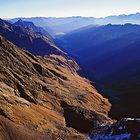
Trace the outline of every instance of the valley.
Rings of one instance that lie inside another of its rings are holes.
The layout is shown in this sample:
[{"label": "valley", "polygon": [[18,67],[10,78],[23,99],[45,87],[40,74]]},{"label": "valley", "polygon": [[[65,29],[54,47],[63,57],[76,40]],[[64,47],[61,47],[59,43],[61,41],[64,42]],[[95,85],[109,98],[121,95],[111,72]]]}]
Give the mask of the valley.
[{"label": "valley", "polygon": [[[49,18],[38,17],[28,18],[16,18],[5,20],[0,18],[0,140],[85,140],[109,140],[113,139],[116,140],[131,139],[138,140],[140,136],[140,108],[139,104],[140,96],[140,36],[139,13],[128,15],[112,16],[103,18],[85,17]],[[121,25],[122,18],[124,19]]]},{"label": "valley", "polygon": [[77,30],[70,33],[61,37],[57,38],[56,43],[58,43],[58,46],[63,46],[68,53],[77,60],[78,64],[85,70],[81,73],[92,81],[96,87],[105,97],[109,99],[112,104],[112,109],[109,117],[116,119],[120,119],[123,117],[140,117],[139,99],[139,69],[140,57],[139,53],[140,49],[140,26],[131,24],[119,25],[113,25],[109,24],[104,26],[95,27],[91,27],[84,29]]}]

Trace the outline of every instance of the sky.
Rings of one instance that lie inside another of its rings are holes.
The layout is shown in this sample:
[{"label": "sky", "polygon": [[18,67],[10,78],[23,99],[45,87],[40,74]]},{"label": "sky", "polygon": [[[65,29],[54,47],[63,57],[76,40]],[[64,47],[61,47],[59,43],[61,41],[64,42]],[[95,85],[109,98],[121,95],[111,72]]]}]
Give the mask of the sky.
[{"label": "sky", "polygon": [[63,17],[76,16],[95,17],[103,17],[111,15],[113,15],[128,14],[140,12],[140,0],[0,0],[0,18],[5,18],[24,17],[37,17],[35,16],[42,17]]}]

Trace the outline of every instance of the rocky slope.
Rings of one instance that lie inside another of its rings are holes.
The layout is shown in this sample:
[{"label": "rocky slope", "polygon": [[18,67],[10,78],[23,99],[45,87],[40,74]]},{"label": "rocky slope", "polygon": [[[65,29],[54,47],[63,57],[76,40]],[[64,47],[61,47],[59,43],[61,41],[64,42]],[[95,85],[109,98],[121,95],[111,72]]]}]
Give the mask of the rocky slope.
[{"label": "rocky slope", "polygon": [[[88,139],[87,134],[96,124],[110,123],[111,121],[107,116],[111,105],[108,100],[102,97],[97,91],[90,83],[87,79],[81,77],[77,74],[78,66],[74,61],[59,55],[52,54],[44,57],[35,56],[23,50],[18,48],[10,42],[4,38],[0,36],[0,140],[35,140],[33,139],[41,140],[84,140]],[[9,26],[5,28],[10,32],[14,31],[9,30]]]}]

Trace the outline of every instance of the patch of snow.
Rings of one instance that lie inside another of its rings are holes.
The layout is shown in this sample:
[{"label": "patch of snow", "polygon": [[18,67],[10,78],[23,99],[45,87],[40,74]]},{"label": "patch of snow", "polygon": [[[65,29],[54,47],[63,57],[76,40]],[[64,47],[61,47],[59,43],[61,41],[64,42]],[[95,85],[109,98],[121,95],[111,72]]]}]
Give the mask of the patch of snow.
[{"label": "patch of snow", "polygon": [[135,119],[133,118],[124,118],[125,121],[133,121]]},{"label": "patch of snow", "polygon": [[121,126],[117,129],[122,130],[124,128]]}]

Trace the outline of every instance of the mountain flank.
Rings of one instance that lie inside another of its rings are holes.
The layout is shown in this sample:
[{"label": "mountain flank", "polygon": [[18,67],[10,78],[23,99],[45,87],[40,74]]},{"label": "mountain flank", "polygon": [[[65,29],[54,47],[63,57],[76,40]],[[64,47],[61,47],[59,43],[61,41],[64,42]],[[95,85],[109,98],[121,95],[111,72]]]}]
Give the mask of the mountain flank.
[{"label": "mountain flank", "polygon": [[58,45],[65,49],[69,54],[75,58],[82,69],[82,74],[91,80],[99,91],[107,98],[111,101],[112,107],[110,115],[112,118],[119,119],[124,118],[122,117],[139,118],[140,116],[140,108],[139,104],[140,94],[139,96],[140,86],[140,56],[139,51],[140,53],[140,26],[133,24],[117,25],[107,24],[109,25],[95,27],[91,27],[74,31],[66,35],[59,37],[57,41]]},{"label": "mountain flank", "polygon": [[98,124],[110,123],[112,122],[107,116],[111,106],[107,99],[103,98],[98,92],[90,83],[87,79],[81,77],[77,74],[78,66],[74,61],[59,55],[53,54],[47,55],[42,57],[40,56],[35,56],[28,52],[24,50],[19,48],[0,35],[0,139],[5,140],[13,139],[18,140],[35,140],[33,139],[44,140],[55,140],[59,139],[68,140],[88,140],[88,135],[86,135],[92,128]]}]

